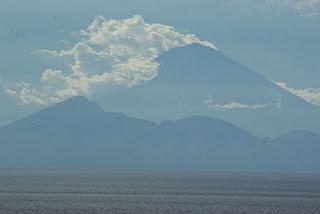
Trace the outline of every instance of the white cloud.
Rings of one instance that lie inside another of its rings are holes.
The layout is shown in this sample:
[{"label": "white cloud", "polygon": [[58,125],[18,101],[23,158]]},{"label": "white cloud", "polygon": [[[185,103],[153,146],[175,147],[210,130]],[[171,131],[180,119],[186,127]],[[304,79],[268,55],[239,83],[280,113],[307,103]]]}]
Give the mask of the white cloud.
[{"label": "white cloud", "polygon": [[0,89],[2,90],[8,94],[15,97],[19,97],[19,100],[21,104],[27,104],[32,103],[40,105],[48,105],[49,103],[53,103],[58,101],[57,98],[51,96],[47,96],[47,94],[39,91],[31,87],[30,84],[24,82],[16,83],[11,83],[7,81],[5,81],[0,78]]},{"label": "white cloud", "polygon": [[41,78],[41,88],[37,89],[26,83],[13,84],[6,90],[9,94],[18,98],[25,104],[33,103],[37,104],[44,105],[60,101],[72,96],[82,94],[90,94],[93,88],[100,85],[111,83],[130,87],[150,80],[157,76],[159,64],[154,60],[159,56],[173,48],[185,46],[193,43],[197,43],[217,49],[211,42],[201,40],[193,34],[184,34],[179,32],[173,27],[160,24],[147,24],[140,15],[134,17],[122,20],[108,20],[101,16],[96,17],[89,27],[76,33],[79,40],[72,48],[60,51],[43,49],[36,52],[39,54],[71,60],[69,68],[65,70],[49,68],[44,71]]},{"label": "white cloud", "polygon": [[261,109],[269,107],[273,105],[272,103],[258,104],[245,104],[237,102],[225,103],[217,103],[214,101],[214,97],[211,95],[209,96],[208,96],[204,102],[204,103],[207,108],[222,109]]},{"label": "white cloud", "polygon": [[274,82],[275,84],[293,94],[297,96],[298,96],[306,101],[311,103],[320,107],[320,88],[312,88],[300,89],[289,87],[286,83],[282,82]]}]

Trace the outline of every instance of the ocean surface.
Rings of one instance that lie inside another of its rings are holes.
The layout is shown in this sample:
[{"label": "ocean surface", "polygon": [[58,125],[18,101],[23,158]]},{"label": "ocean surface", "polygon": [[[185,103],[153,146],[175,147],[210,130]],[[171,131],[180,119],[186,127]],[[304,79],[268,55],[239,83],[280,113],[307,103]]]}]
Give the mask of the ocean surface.
[{"label": "ocean surface", "polygon": [[37,170],[0,170],[0,214],[21,213],[25,214],[50,213],[54,214],[65,213],[87,214],[114,213],[150,214],[155,213],[168,214],[172,213],[229,214],[296,214],[320,214],[320,175],[274,174],[234,173],[181,172],[111,171],[97,171],[81,170],[77,171]]}]

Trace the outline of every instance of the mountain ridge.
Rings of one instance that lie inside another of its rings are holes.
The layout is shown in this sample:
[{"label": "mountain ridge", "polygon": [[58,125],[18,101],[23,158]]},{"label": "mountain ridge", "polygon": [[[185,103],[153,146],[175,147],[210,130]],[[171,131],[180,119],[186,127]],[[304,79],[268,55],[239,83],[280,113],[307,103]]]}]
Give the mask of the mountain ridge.
[{"label": "mountain ridge", "polygon": [[[98,102],[104,105],[108,105],[109,109],[123,112],[133,117],[146,119],[158,122],[167,119],[175,120],[194,115],[207,116],[229,121],[238,126],[251,131],[257,135],[275,137],[286,132],[297,129],[305,129],[320,132],[320,108],[283,89],[267,78],[228,57],[222,53],[210,48],[197,44],[172,49],[156,59],[160,64],[158,75],[153,79],[142,84],[126,89],[116,90],[100,97],[95,97]],[[255,125],[256,123],[260,124],[264,123],[264,127]],[[125,103],[130,102],[130,109]]]},{"label": "mountain ridge", "polygon": [[[97,104],[83,97],[75,97],[41,111],[0,129],[0,167],[11,168],[32,168],[36,167],[73,168],[85,167],[92,168],[128,169],[195,170],[224,170],[231,171],[235,170],[250,171],[273,171],[320,172],[320,168],[313,165],[320,162],[315,153],[320,147],[320,135],[314,134],[316,143],[309,143],[304,146],[304,142],[295,143],[292,147],[278,139],[268,140],[258,137],[228,122],[204,116],[194,116],[179,120],[164,121],[159,124],[141,119],[132,118],[120,113],[112,113],[103,111]],[[298,163],[291,154],[302,154],[302,159]],[[289,159],[293,160],[292,165]]]}]

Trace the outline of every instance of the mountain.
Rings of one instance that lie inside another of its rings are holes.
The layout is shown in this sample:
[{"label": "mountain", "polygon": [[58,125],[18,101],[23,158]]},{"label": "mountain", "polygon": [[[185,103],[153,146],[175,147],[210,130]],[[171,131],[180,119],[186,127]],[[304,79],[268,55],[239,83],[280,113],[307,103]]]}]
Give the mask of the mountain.
[{"label": "mountain", "polygon": [[292,131],[282,135],[275,139],[274,142],[268,149],[269,154],[273,153],[272,154],[272,158],[270,158],[272,161],[269,161],[270,166],[273,161],[273,167],[281,171],[287,168],[290,163],[292,171],[298,171],[303,168],[308,172],[319,172],[319,163],[320,139],[320,135],[309,131],[302,130]]},{"label": "mountain", "polygon": [[292,131],[282,135],[276,139],[276,142],[279,143],[286,144],[290,144],[291,146],[296,145],[302,145],[306,146],[306,144],[310,145],[314,144],[315,145],[320,145],[320,135],[313,132],[308,131],[304,130],[295,130],[297,131]]},{"label": "mountain", "polygon": [[[156,59],[161,64],[157,78],[135,87],[115,90],[102,97],[96,97],[99,103],[107,105],[109,109],[123,112],[131,116],[156,121],[160,121],[165,118],[170,119],[179,119],[194,115],[207,116],[229,121],[239,126],[252,131],[258,135],[275,136],[292,130],[301,129],[320,131],[320,109],[298,97],[279,87],[268,79],[251,70],[214,49],[197,44],[173,49]],[[124,104],[129,101],[130,106]],[[264,124],[258,126],[255,124]]]},{"label": "mountain", "polygon": [[[185,169],[195,167],[209,167],[203,163],[210,163],[208,158],[216,151],[212,151],[215,146],[225,148],[238,143],[238,147],[256,143],[258,139],[249,133],[227,122],[207,117],[191,117],[176,121],[165,121],[158,125],[149,121],[131,118],[121,113],[104,112],[97,104],[79,96],[70,99],[0,129],[1,154],[3,167],[13,166],[28,167],[46,167],[50,166],[55,167],[63,166],[76,167],[85,167],[136,168],[162,168]],[[209,157],[201,161],[197,158]]]},{"label": "mountain", "polygon": [[[145,132],[150,127],[154,127],[153,123],[147,121],[130,118],[120,113],[105,113],[96,103],[88,101],[85,97],[78,96],[66,100],[66,101],[25,118],[1,129],[2,135],[10,137],[10,140],[14,139],[18,142],[42,142],[55,143],[61,139],[68,142],[87,142],[86,135],[92,140],[92,136],[98,136],[110,131],[115,137],[124,138],[126,134],[132,137],[140,135],[143,127]],[[137,130],[132,124],[142,128]],[[100,141],[102,139],[96,139]],[[19,133],[19,135],[14,134]]]},{"label": "mountain", "polygon": [[[154,123],[142,120],[130,118],[123,114],[119,113],[105,113],[96,103],[88,101],[86,98],[80,96],[71,98],[63,102],[0,129],[0,139],[3,155],[3,161],[18,166],[56,166],[66,165],[66,166],[93,165],[96,161],[98,166],[100,161],[104,161],[106,155],[111,160],[119,160],[118,155],[123,155],[130,152],[134,153],[135,149],[132,147],[138,147],[135,143],[155,127]],[[131,144],[122,145],[128,142],[130,139]]]},{"label": "mountain", "polygon": [[27,117],[10,125],[0,128],[0,167],[5,168],[97,168],[120,169],[185,170],[251,171],[286,172],[320,172],[320,159],[317,153],[320,146],[319,135],[305,131],[287,133],[274,140],[256,137],[251,133],[223,120],[200,116],[194,116],[174,121],[168,120],[158,124],[144,120],[132,118],[120,113],[105,112],[97,104],[79,96],[70,99]]}]

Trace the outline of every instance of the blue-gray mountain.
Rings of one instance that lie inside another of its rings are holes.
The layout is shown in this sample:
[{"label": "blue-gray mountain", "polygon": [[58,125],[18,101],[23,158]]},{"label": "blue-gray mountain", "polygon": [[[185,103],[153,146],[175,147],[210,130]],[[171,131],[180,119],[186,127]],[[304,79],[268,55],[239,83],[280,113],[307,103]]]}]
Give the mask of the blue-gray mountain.
[{"label": "blue-gray mountain", "polygon": [[[311,104],[279,87],[268,79],[232,60],[220,52],[214,49],[197,44],[193,44],[185,47],[173,49],[157,59],[161,64],[158,76],[149,82],[131,88],[115,90],[110,90],[102,97],[95,97],[98,102],[106,106],[112,111],[120,111],[134,117],[157,121],[165,119],[179,119],[194,115],[208,116],[229,121],[239,126],[250,130],[256,134],[267,136],[277,136],[290,130],[303,129],[320,132],[320,108]],[[243,105],[234,105],[234,103]]]},{"label": "blue-gray mountain", "polygon": [[74,97],[66,101],[39,112],[0,129],[0,167],[11,168],[39,168],[100,168],[117,169],[208,170],[257,171],[280,172],[320,172],[320,158],[317,153],[320,149],[320,135],[305,131],[297,131],[285,134],[274,140],[259,138],[249,132],[222,120],[199,116],[190,117],[175,121],[165,121],[159,124],[129,117],[121,113],[112,113],[103,111],[96,103],[88,101],[85,97]]}]

